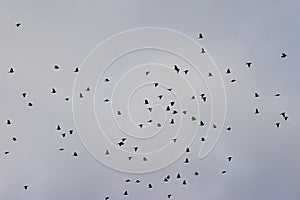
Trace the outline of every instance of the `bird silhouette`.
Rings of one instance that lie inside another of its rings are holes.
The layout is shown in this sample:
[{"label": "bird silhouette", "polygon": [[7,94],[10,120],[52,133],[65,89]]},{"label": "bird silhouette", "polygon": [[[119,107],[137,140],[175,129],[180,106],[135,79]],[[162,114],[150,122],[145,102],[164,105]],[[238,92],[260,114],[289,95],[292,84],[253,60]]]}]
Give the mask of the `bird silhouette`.
[{"label": "bird silhouette", "polygon": [[196,176],[200,175],[199,174],[199,172],[195,171],[194,174]]},{"label": "bird silhouette", "polygon": [[283,52],[281,55],[281,58],[286,58],[287,56],[287,54]]},{"label": "bird silhouette", "polygon": [[14,74],[14,69],[11,67],[8,73],[12,74],[13,72]]},{"label": "bird silhouette", "polygon": [[278,129],[280,125],[280,124],[278,121],[276,124],[275,124]]},{"label": "bird silhouette", "polygon": [[126,191],[128,190],[124,191],[123,195],[126,196],[128,195],[128,191]]},{"label": "bird silhouette", "polygon": [[187,74],[189,70],[187,69],[183,71],[185,72],[183,73]]},{"label": "bird silhouette", "polygon": [[27,94],[28,93],[24,92],[22,94],[23,98],[25,98]]},{"label": "bird silhouette", "polygon": [[228,68],[226,72],[226,74],[230,74],[231,72],[232,71]]},{"label": "bird silhouette", "polygon": [[258,95],[260,94],[256,93],[255,92],[254,97],[258,98],[260,96]]},{"label": "bird silhouette", "polygon": [[230,162],[232,159],[232,157],[230,156],[226,159]]},{"label": "bird silhouette", "polygon": [[280,93],[275,94],[276,97],[279,97],[280,95]]},{"label": "bird silhouette", "polygon": [[155,84],[154,82],[154,86],[157,87],[158,85],[157,81]]},{"label": "bird silhouette", "polygon": [[254,114],[259,114],[259,111],[256,107]]},{"label": "bird silhouette", "polygon": [[61,68],[57,65],[54,65],[54,69],[57,70]]},{"label": "bird silhouette", "polygon": [[105,77],[104,82],[109,82],[110,81],[107,77],[106,79]]},{"label": "bird silhouette", "polygon": [[181,174],[179,172],[176,177],[177,179],[181,178]]},{"label": "bird silhouette", "polygon": [[198,34],[198,39],[203,39],[203,34],[201,33]]},{"label": "bird silhouette", "polygon": [[75,73],[79,72],[79,68],[77,66],[74,70]]},{"label": "bird silhouette", "polygon": [[203,48],[201,48],[201,52],[202,54],[206,53],[205,49]]},{"label": "bird silhouette", "polygon": [[51,93],[54,94],[56,93],[56,89],[54,88],[53,87]]},{"label": "bird silhouette", "polygon": [[28,185],[25,185],[23,186],[24,190],[28,190]]},{"label": "bird silhouette", "polygon": [[180,70],[177,65],[174,65],[174,69],[178,74],[180,71]]},{"label": "bird silhouette", "polygon": [[204,122],[202,121],[201,120],[199,126],[204,126]]},{"label": "bird silhouette", "polygon": [[34,106],[33,105],[33,103],[29,102],[28,105],[30,107]]},{"label": "bird silhouette", "polygon": [[149,75],[150,71],[148,71],[146,72],[145,73],[146,76]]},{"label": "bird silhouette", "polygon": [[8,118],[6,124],[9,125],[11,125],[12,124],[10,120]]},{"label": "bird silhouette", "polygon": [[153,188],[152,184],[148,184],[148,188],[151,188],[149,189]]},{"label": "bird silhouette", "polygon": [[19,22],[14,25],[18,28],[21,26],[21,23]]},{"label": "bird silhouette", "polygon": [[221,173],[224,174],[228,171],[223,170]]},{"label": "bird silhouette", "polygon": [[247,62],[246,64],[248,68],[250,68],[252,64],[252,62]]},{"label": "bird silhouette", "polygon": [[78,155],[78,153],[77,152],[73,152],[73,157],[77,157]]}]

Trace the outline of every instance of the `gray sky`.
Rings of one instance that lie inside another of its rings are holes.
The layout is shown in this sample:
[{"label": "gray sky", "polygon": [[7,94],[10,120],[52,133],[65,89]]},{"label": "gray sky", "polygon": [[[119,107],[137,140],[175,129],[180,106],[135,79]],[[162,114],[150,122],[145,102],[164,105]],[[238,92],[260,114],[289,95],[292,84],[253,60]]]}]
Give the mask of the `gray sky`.
[{"label": "gray sky", "polygon": [[[59,199],[89,200],[102,199],[107,195],[114,199],[166,199],[169,192],[173,194],[172,199],[231,199],[235,200],[244,199],[299,199],[300,176],[299,145],[300,140],[298,115],[300,111],[299,74],[298,60],[300,27],[298,16],[300,4],[296,1],[214,1],[69,1],[28,1],[0,0],[0,90],[1,94],[0,107],[0,200]],[[64,97],[71,97],[73,84],[76,75],[73,71],[96,45],[113,34],[129,29],[143,26],[153,26],[169,28],[185,33],[196,40],[199,32],[203,33],[204,39],[199,42],[206,48],[218,66],[224,79],[228,103],[225,127],[232,126],[232,132],[223,131],[219,141],[211,154],[203,160],[198,160],[197,155],[200,144],[198,137],[191,147],[190,165],[183,165],[185,155],[171,166],[151,174],[137,175],[122,173],[112,170],[101,164],[89,154],[81,143],[76,131],[63,139],[55,129],[57,124],[61,125],[63,133],[74,127],[71,103],[64,101]],[[175,179],[176,173],[180,171],[188,183],[184,188],[181,181]],[[123,182],[128,178],[141,180],[140,184]],[[284,110],[289,117],[287,121],[283,121],[280,115]],[[163,178],[170,173],[172,177],[169,183],[164,183]],[[254,116],[253,112],[256,107],[260,108],[260,116]],[[52,86],[58,90],[56,95],[50,95]],[[233,73],[228,76],[224,73],[229,66]],[[58,71],[52,70],[55,63],[62,68]],[[287,52],[287,59],[280,58],[281,52]],[[254,62],[250,69],[244,65],[249,61]],[[253,99],[254,92],[261,94],[259,99]],[[6,73],[13,66],[15,70],[14,74]],[[148,183],[152,183],[154,187],[151,191],[147,188]],[[74,151],[78,152],[79,158],[71,157]],[[122,194],[126,189],[130,193],[126,198]],[[278,99],[273,96],[276,92],[282,93]],[[32,109],[27,106],[27,102],[34,102]],[[13,122],[11,126],[6,125],[7,118]],[[201,172],[197,178],[193,174],[195,170]],[[27,92],[27,98],[20,96],[23,91]],[[234,157],[230,163],[225,159],[229,156]],[[277,121],[281,122],[280,128],[274,127]],[[18,22],[23,24],[17,29],[14,24]],[[229,83],[233,77],[238,81],[233,84]],[[221,175],[221,170],[227,170],[226,175]],[[57,151],[62,146],[66,150],[62,152]],[[28,185],[29,189],[25,191],[22,185]],[[11,141],[13,136],[19,139],[15,142]],[[4,151],[10,151],[9,155],[4,155]]]}]

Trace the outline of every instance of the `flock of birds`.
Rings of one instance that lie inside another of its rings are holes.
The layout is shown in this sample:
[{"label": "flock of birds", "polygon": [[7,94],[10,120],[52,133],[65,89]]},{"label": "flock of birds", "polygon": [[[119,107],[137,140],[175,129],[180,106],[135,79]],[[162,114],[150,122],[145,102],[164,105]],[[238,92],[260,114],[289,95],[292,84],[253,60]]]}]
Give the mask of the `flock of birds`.
[{"label": "flock of birds", "polygon": [[[74,133],[74,129],[71,129],[66,132],[62,131],[61,125],[57,123],[56,127],[56,131],[61,132],[61,137],[66,138],[67,134],[71,135]],[[182,186],[186,186],[188,184],[188,180],[183,177],[179,172],[174,177],[174,179],[182,180],[181,182]],[[185,75],[190,71],[187,69],[182,70],[176,65],[174,65],[174,69],[175,73],[179,73],[182,71]],[[132,180],[129,178],[124,181],[127,183],[133,182],[137,184],[141,183],[141,179]],[[288,120],[288,116],[286,112],[282,112],[278,114],[283,118],[284,122]],[[166,183],[171,180],[171,175],[169,174],[161,179]],[[149,190],[155,189],[155,184],[151,183],[147,183],[146,186]],[[6,119],[6,126],[13,126],[13,121],[10,119]],[[57,93],[57,88],[51,88],[49,93],[53,95]],[[12,75],[16,72],[12,66],[8,71],[8,74]],[[255,108],[253,114],[257,115],[261,114],[259,108]],[[205,103],[207,98],[205,94],[200,94],[201,98]],[[225,71],[225,75],[232,74],[230,67]],[[172,193],[168,193],[166,196],[167,199],[171,199],[174,195]],[[287,58],[287,54],[284,52],[279,56],[283,59]],[[246,62],[245,65],[246,67],[251,68],[252,66],[252,62]],[[124,138],[117,144],[120,146],[124,145],[125,140]],[[123,191],[123,196],[129,196],[129,190]],[[60,70],[60,65],[54,65],[53,70]],[[28,97],[26,91],[21,93],[22,98]],[[78,152],[74,151],[72,155],[74,158],[79,156]],[[184,164],[189,164],[190,162],[188,157],[184,159]],[[201,41],[204,37],[202,33],[199,33],[198,38]],[[259,98],[260,96],[258,92],[254,92],[254,98]],[[226,158],[229,163],[233,160],[232,156],[229,156]],[[193,174],[196,177],[200,175],[199,171],[194,171]],[[28,190],[30,185],[23,185],[23,190]],[[4,151],[4,155],[9,156],[10,152],[9,150]],[[18,142],[18,138],[12,137],[12,142]],[[18,29],[21,27],[21,23],[16,23],[15,25]],[[73,72],[78,73],[80,68],[76,67]],[[33,107],[33,102],[28,102],[28,107]],[[204,122],[200,121],[198,126],[205,126]],[[280,122],[276,122],[275,125],[278,129],[280,126]],[[226,174],[227,170],[222,170],[219,174]],[[190,153],[190,149],[188,146],[185,151],[186,153]],[[108,82],[111,80],[107,77],[103,82]],[[85,98],[81,92],[78,98]],[[274,97],[280,97],[280,93],[276,93]],[[104,199],[109,200],[111,196],[105,196]],[[230,126],[225,129],[228,131],[232,131]],[[207,76],[212,77],[213,75],[210,71]],[[65,149],[61,147],[57,151],[64,151]],[[200,53],[205,53],[205,49],[202,48]],[[232,83],[236,82],[236,79],[230,79]],[[64,99],[66,101],[70,101],[69,96]],[[203,136],[200,141],[205,142],[205,138]],[[145,104],[149,104],[148,99],[145,99]],[[138,149],[138,147],[134,147],[135,153]],[[92,91],[89,87],[85,91]],[[140,128],[143,128],[143,124],[139,124]],[[109,102],[109,99],[105,99],[104,102]],[[171,109],[167,106],[166,111],[168,111]],[[151,72],[145,72],[147,76]],[[177,111],[173,111],[173,114],[177,114]],[[159,83],[155,83],[156,88]],[[174,121],[170,121],[170,124],[174,123]],[[106,154],[108,155],[109,153],[107,150]],[[162,96],[157,97],[162,99]],[[119,112],[118,115],[121,115],[121,112]],[[168,90],[172,90],[171,88]]]}]

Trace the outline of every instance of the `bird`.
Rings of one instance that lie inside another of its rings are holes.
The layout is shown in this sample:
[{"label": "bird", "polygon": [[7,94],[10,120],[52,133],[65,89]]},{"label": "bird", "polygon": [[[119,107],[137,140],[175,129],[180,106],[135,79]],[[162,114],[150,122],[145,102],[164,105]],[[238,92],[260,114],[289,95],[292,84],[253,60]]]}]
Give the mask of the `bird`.
[{"label": "bird", "polygon": [[190,148],[188,146],[186,149],[187,154],[188,153],[190,152]]},{"label": "bird", "polygon": [[195,171],[194,174],[196,176],[200,175],[199,174],[199,172]]},{"label": "bird", "polygon": [[214,124],[213,123],[213,128],[217,128],[218,127]]},{"label": "bird", "polygon": [[125,182],[128,183],[130,182],[130,179],[126,179]]},{"label": "bird", "polygon": [[166,111],[170,111],[170,107],[168,105],[166,108]]},{"label": "bird", "polygon": [[79,95],[79,98],[83,98],[83,94],[81,92]]},{"label": "bird", "polygon": [[63,148],[59,148],[59,151],[63,151],[65,149]]},{"label": "bird", "polygon": [[119,146],[123,146],[125,143],[121,141],[121,142],[118,143]]},{"label": "bird", "polygon": [[30,107],[34,106],[33,105],[33,103],[29,102],[28,105]]},{"label": "bird", "polygon": [[88,87],[87,86],[86,91],[91,91],[90,87]]},{"label": "bird", "polygon": [[287,54],[283,52],[281,55],[281,58],[286,58],[287,56]]},{"label": "bird", "polygon": [[63,100],[68,101],[69,101],[70,98],[67,97]]},{"label": "bird", "polygon": [[258,98],[259,96],[260,95],[256,92],[255,91],[254,97]]},{"label": "bird", "polygon": [[203,39],[203,34],[201,33],[198,34],[198,39]]},{"label": "bird", "polygon": [[169,105],[174,106],[175,102],[173,101],[169,103],[171,104]]},{"label": "bird", "polygon": [[17,138],[15,137],[12,138],[13,141],[17,141]]},{"label": "bird", "polygon": [[256,107],[254,114],[259,114],[259,111]]},{"label": "bird", "polygon": [[137,152],[138,148],[139,147],[134,147],[134,151]]},{"label": "bird", "polygon": [[203,48],[201,48],[201,52],[202,54],[206,53],[205,49]]},{"label": "bird", "polygon": [[61,68],[57,65],[54,65],[54,69],[57,70]]},{"label": "bird", "polygon": [[14,69],[11,67],[8,73],[12,74],[13,72],[14,74]]},{"label": "bird", "polygon": [[247,62],[246,64],[248,67],[249,69],[251,67],[252,63],[253,62]]},{"label": "bird", "polygon": [[225,174],[227,172],[224,170],[220,173]]},{"label": "bird", "polygon": [[183,71],[185,72],[183,73],[187,74],[189,70],[187,69]]},{"label": "bird", "polygon": [[24,186],[24,190],[28,190],[28,185],[24,185],[23,188]]},{"label": "bird", "polygon": [[109,200],[109,197],[107,196],[106,195],[105,200]]},{"label": "bird", "polygon": [[25,98],[27,94],[28,93],[24,92],[22,94],[23,98]]},{"label": "bird", "polygon": [[149,189],[153,188],[152,184],[148,184],[148,188],[151,188]]},{"label": "bird", "polygon": [[186,180],[183,180],[182,184],[185,185],[187,184]]},{"label": "bird", "polygon": [[143,127],[143,123],[142,123],[138,125],[141,129]]},{"label": "bird", "polygon": [[157,81],[155,84],[154,82],[154,86],[157,87],[158,85]]},{"label": "bird", "polygon": [[284,119],[286,122],[288,120],[288,116],[285,116]]},{"label": "bird", "polygon": [[124,191],[123,195],[126,196],[128,195],[128,191],[126,191],[128,190]]},{"label": "bird", "polygon": [[236,82],[236,79],[232,79],[233,80],[229,81],[233,83]]},{"label": "bird", "polygon": [[18,28],[21,26],[21,23],[19,22],[14,25]]},{"label": "bird", "polygon": [[164,95],[160,95],[157,97],[161,100],[163,96]]},{"label": "bird", "polygon": [[118,110],[117,113],[117,115],[121,115],[121,111]]},{"label": "bird", "polygon": [[64,133],[61,134],[63,138],[67,135]]},{"label": "bird", "polygon": [[192,116],[191,119],[191,121],[195,121],[196,119],[196,117]]},{"label": "bird", "polygon": [[70,135],[72,135],[74,130],[72,129],[70,129],[69,132]]},{"label": "bird", "polygon": [[78,153],[77,152],[73,152],[73,157],[77,157],[78,155]]},{"label": "bird", "polygon": [[178,111],[174,110],[173,109],[173,113],[174,115],[178,113]]},{"label": "bird", "polygon": [[9,151],[5,151],[4,154],[7,155],[9,154]]},{"label": "bird", "polygon": [[232,71],[228,68],[226,72],[226,74],[230,74],[231,72]]},{"label": "bird", "polygon": [[284,118],[286,116],[286,112],[283,112],[279,114],[282,115]]},{"label": "bird", "polygon": [[148,108],[149,112],[152,112],[152,108],[150,107]]},{"label": "bird", "polygon": [[208,77],[212,77],[213,75],[210,71],[208,74]]},{"label": "bird", "polygon": [[105,155],[109,155],[110,154],[108,150],[106,150]]},{"label": "bird", "polygon": [[278,127],[279,129],[280,124],[278,121],[276,124],[277,129]]},{"label": "bird", "polygon": [[178,74],[180,71],[180,70],[177,65],[174,65],[174,69]]},{"label": "bird", "polygon": [[172,194],[168,194],[167,197],[170,199],[172,196]]},{"label": "bird", "polygon": [[77,66],[74,70],[75,73],[79,72],[79,68]]},{"label": "bird", "polygon": [[226,158],[228,159],[227,160],[230,162],[232,159],[232,157],[230,156]]},{"label": "bird", "polygon": [[202,121],[201,120],[199,126],[204,126],[204,122]]},{"label": "bird", "polygon": [[179,172],[176,177],[177,179],[181,178],[181,174]]},{"label": "bird", "polygon": [[59,126],[58,124],[56,130],[61,130],[60,124]]},{"label": "bird", "polygon": [[189,159],[187,157],[184,162],[186,164],[190,163],[189,162]]},{"label": "bird", "polygon": [[146,105],[150,103],[149,102],[146,98],[144,101],[145,106]]},{"label": "bird", "polygon": [[276,93],[275,96],[275,97],[279,97],[280,95],[280,93]]},{"label": "bird", "polygon": [[205,139],[204,136],[203,138],[202,136],[201,141],[203,141],[204,143]]},{"label": "bird", "polygon": [[109,82],[110,81],[107,77],[106,79],[105,77],[104,82]]},{"label": "bird", "polygon": [[194,94],[191,98],[192,100],[196,98],[195,97]]},{"label": "bird", "polygon": [[109,102],[109,99],[105,99],[104,102]]},{"label": "bird", "polygon": [[9,125],[11,125],[11,122],[8,118],[6,124]]},{"label": "bird", "polygon": [[146,122],[150,123],[152,122],[152,119],[151,119]]},{"label": "bird", "polygon": [[53,87],[51,93],[54,94],[56,93],[56,89],[54,88]]},{"label": "bird", "polygon": [[140,180],[138,179],[134,182],[136,183],[140,183]]},{"label": "bird", "polygon": [[146,71],[145,74],[146,76],[149,75],[150,71]]},{"label": "bird", "polygon": [[182,111],[183,114],[187,114],[187,111],[185,110]]},{"label": "bird", "polygon": [[175,123],[173,118],[172,120],[171,118],[170,124],[174,124]]}]

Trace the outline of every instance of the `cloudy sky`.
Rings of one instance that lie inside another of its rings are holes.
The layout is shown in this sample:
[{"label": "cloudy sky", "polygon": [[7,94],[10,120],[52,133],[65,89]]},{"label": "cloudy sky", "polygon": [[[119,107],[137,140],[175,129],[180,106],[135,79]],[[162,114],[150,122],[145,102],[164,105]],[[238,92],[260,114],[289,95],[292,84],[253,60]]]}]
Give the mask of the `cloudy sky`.
[{"label": "cloudy sky", "polygon": [[[299,143],[300,139],[298,114],[300,114],[299,70],[297,54],[300,50],[299,1],[281,1],[181,1],[177,0],[157,1],[32,1],[0,0],[0,138],[0,200],[11,200],[56,199],[93,200],[104,199],[108,196],[112,199],[167,199],[167,194],[172,194],[172,199],[230,199],[234,200],[245,199],[299,199],[300,176]],[[201,143],[199,136],[194,142],[189,154],[183,156],[171,166],[158,171],[146,174],[129,174],[110,169],[95,159],[86,149],[81,142],[73,119],[72,102],[63,100],[67,97],[71,98],[73,85],[77,74],[73,72],[76,67],[80,67],[86,57],[95,46],[112,35],[128,29],[151,26],[167,28],[181,32],[193,38],[207,50],[219,69],[223,78],[227,96],[227,111],[225,127],[233,127],[230,132],[224,130],[216,146],[208,157],[202,160],[198,160],[198,150]],[[182,164],[187,156],[190,160],[190,165]],[[201,41],[196,38],[200,32],[205,36]],[[286,112],[288,120],[283,119],[280,112]],[[259,108],[261,114],[253,115],[255,108]],[[51,95],[51,87],[56,88],[57,94]],[[172,177],[167,183],[162,180],[168,175]],[[249,61],[253,62],[250,69],[244,64]],[[182,175],[182,179],[177,180],[176,175],[179,171]],[[280,57],[282,52],[288,53],[285,59]],[[154,186],[150,191],[146,186],[150,183]],[[225,72],[229,67],[232,72],[229,76]],[[7,73],[12,66],[14,70],[13,74]],[[57,124],[61,125],[61,131],[56,131]],[[255,99],[254,92],[259,93],[260,97]],[[60,70],[54,70],[54,65],[59,65]],[[276,129],[275,122],[280,122],[280,127]],[[74,129],[74,134],[68,134],[69,129]],[[227,156],[232,156],[232,161],[228,163]],[[128,191],[129,196],[123,196],[124,191]],[[21,97],[23,92],[27,93],[26,98]],[[20,27],[14,26],[18,22],[22,23]],[[78,157],[72,156],[74,152],[78,152]],[[181,185],[185,178],[187,186]],[[28,107],[29,102],[33,102],[33,107]],[[194,176],[195,171],[199,172],[200,176]],[[138,184],[133,182],[138,179],[142,182]],[[236,79],[236,83],[230,83],[231,79]],[[281,93],[280,97],[275,97],[275,93]],[[125,179],[130,179],[131,183],[125,183]],[[8,118],[12,124],[7,126]],[[68,136],[62,138],[64,131]],[[227,173],[221,174],[224,169]]]}]

